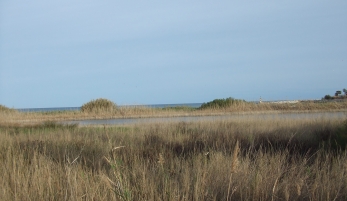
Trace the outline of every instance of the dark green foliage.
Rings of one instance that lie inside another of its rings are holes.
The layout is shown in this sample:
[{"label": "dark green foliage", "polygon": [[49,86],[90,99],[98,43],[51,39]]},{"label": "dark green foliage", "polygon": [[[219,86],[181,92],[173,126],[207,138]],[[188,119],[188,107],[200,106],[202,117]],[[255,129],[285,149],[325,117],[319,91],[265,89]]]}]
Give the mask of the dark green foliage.
[{"label": "dark green foliage", "polygon": [[[342,91],[338,90],[335,92],[334,97],[333,97],[329,95],[325,95],[324,99],[329,100],[338,98],[341,99],[346,98],[347,94],[347,89],[344,88]],[[341,95],[343,91],[344,95]]]},{"label": "dark green foliage", "polygon": [[204,103],[201,105],[199,109],[214,108],[224,108],[231,107],[231,106],[246,102],[245,100],[237,99],[236,99],[229,97],[230,98],[222,99],[216,99],[210,102]]},{"label": "dark green foliage", "polygon": [[336,91],[335,96],[339,96],[341,93],[341,91]]},{"label": "dark green foliage", "polygon": [[111,112],[117,109],[117,108],[116,104],[111,101],[107,99],[99,98],[100,99],[93,100],[83,105],[82,104],[81,111],[84,112]]},{"label": "dark green foliage", "polygon": [[330,95],[325,95],[324,99],[328,100],[333,99]]}]

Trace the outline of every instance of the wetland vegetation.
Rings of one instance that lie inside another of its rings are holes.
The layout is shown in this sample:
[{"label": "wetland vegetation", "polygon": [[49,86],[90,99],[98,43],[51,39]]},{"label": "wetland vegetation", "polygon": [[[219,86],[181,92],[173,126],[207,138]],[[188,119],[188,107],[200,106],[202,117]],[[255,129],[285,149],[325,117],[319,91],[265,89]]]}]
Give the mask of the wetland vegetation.
[{"label": "wetland vegetation", "polygon": [[[277,104],[273,103],[254,104],[243,101],[232,101],[231,105],[214,107],[212,102],[209,107],[193,109],[184,107],[170,108],[120,108],[112,104],[105,104],[105,108],[111,105],[111,110],[100,107],[96,110],[80,111],[22,113],[4,106],[0,106],[0,174],[1,200],[347,200],[347,118],[273,119],[253,118],[206,120],[190,122],[156,122],[141,124],[117,126],[113,125],[81,126],[74,124],[61,124],[56,122],[63,119],[114,118],[195,115],[220,115],[249,112],[273,112],[344,111],[347,107],[346,102],[306,102]],[[219,103],[227,100],[214,101]]]},{"label": "wetland vegetation", "polygon": [[239,121],[227,120],[193,122],[157,123],[129,126],[115,126],[81,127],[77,125],[63,125],[52,122],[34,125],[1,125],[0,130],[1,139],[0,150],[1,200],[347,200],[347,157],[346,153],[347,133],[347,120],[274,120],[248,119]]},{"label": "wetland vegetation", "polygon": [[346,111],[347,109],[347,98],[340,101],[309,101],[287,102],[277,103],[279,102],[265,102],[261,103],[249,102],[242,100],[231,98],[227,98],[225,99],[217,99],[203,104],[198,108],[194,108],[183,106],[159,108],[155,108],[140,106],[119,107],[111,101],[106,99],[96,99],[82,105],[81,110],[71,111],[28,112],[22,112],[3,106],[0,107],[0,122],[5,123],[18,123],[22,124],[35,123],[41,123],[47,121],[63,121],[72,120],[95,119],[137,118],[160,117],[196,116],[227,115],[227,114],[240,113],[263,113],[303,112]]}]

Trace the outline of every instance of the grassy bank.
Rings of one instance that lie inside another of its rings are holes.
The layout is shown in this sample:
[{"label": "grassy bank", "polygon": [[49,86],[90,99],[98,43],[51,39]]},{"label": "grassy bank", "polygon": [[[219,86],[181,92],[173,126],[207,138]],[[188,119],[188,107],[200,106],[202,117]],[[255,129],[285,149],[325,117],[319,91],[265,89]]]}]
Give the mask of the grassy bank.
[{"label": "grassy bank", "polygon": [[100,109],[100,107],[96,107],[96,109],[90,109],[90,104],[83,105],[87,108],[82,111],[65,111],[43,112],[18,112],[14,110],[6,110],[6,112],[0,112],[0,122],[22,123],[26,123],[50,121],[69,120],[94,119],[130,118],[162,117],[185,116],[196,116],[213,115],[228,114],[238,112],[244,112],[248,113],[253,112],[301,112],[324,111],[338,111],[347,110],[347,101],[335,102],[318,102],[310,101],[294,103],[265,103],[259,104],[242,101],[230,101],[232,104],[221,104],[220,101],[215,103],[213,101],[203,105],[205,106],[200,108],[178,107],[159,108],[139,107],[117,107],[107,102],[106,109]]},{"label": "grassy bank", "polygon": [[31,126],[1,125],[0,130],[0,160],[1,164],[0,171],[0,200],[7,200],[347,200],[347,156],[345,151],[347,140],[347,122],[342,120],[274,120],[248,119],[237,121],[228,120],[222,121],[210,121],[191,123],[173,123],[142,125],[123,127],[79,127],[75,125],[65,126],[50,122]]}]

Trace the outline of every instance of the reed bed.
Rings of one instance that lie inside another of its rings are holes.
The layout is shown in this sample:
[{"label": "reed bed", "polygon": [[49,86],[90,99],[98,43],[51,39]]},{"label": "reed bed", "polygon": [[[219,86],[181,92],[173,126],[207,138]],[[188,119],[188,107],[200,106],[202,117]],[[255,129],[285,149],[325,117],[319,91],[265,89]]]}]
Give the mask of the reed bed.
[{"label": "reed bed", "polygon": [[4,124],[0,126],[1,139],[0,144],[0,190],[0,200],[347,200],[347,156],[346,152],[347,134],[347,120],[310,119],[288,120],[269,120],[249,118],[245,120],[229,120],[171,123],[158,123],[130,126],[81,127],[77,125],[63,125],[52,122],[34,125],[24,125]]},{"label": "reed bed", "polygon": [[347,101],[336,102],[332,101],[323,102],[305,101],[306,102],[290,103],[266,103],[258,104],[247,102],[235,102],[235,104],[223,108],[217,107],[211,107],[202,109],[198,108],[180,107],[157,108],[153,108],[141,106],[131,107],[116,107],[112,105],[103,110],[101,106],[94,109],[89,109],[90,104],[86,104],[83,106],[89,106],[84,111],[65,111],[43,112],[19,112],[13,109],[0,112],[0,122],[7,123],[19,123],[23,124],[28,123],[35,123],[49,121],[79,120],[88,119],[105,119],[128,118],[168,117],[187,116],[226,115],[224,114],[241,113],[248,113],[269,112],[273,113],[292,112],[304,112],[327,111],[347,111]]}]

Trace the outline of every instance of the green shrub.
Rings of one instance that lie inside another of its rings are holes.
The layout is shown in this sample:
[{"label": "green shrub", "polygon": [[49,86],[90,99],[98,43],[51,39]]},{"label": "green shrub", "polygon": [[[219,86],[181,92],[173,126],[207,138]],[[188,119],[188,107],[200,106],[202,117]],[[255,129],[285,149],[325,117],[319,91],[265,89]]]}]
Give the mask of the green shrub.
[{"label": "green shrub", "polygon": [[100,99],[93,100],[89,102],[82,105],[81,110],[83,112],[111,112],[117,109],[117,108],[116,104],[111,101],[107,99],[99,98]]},{"label": "green shrub", "polygon": [[325,95],[324,99],[329,100],[334,98],[329,95]]},{"label": "green shrub", "polygon": [[237,99],[236,99],[229,97],[230,98],[222,99],[216,99],[210,102],[204,103],[201,105],[199,109],[214,108],[226,108],[235,105],[245,102],[246,102],[245,100]]}]

